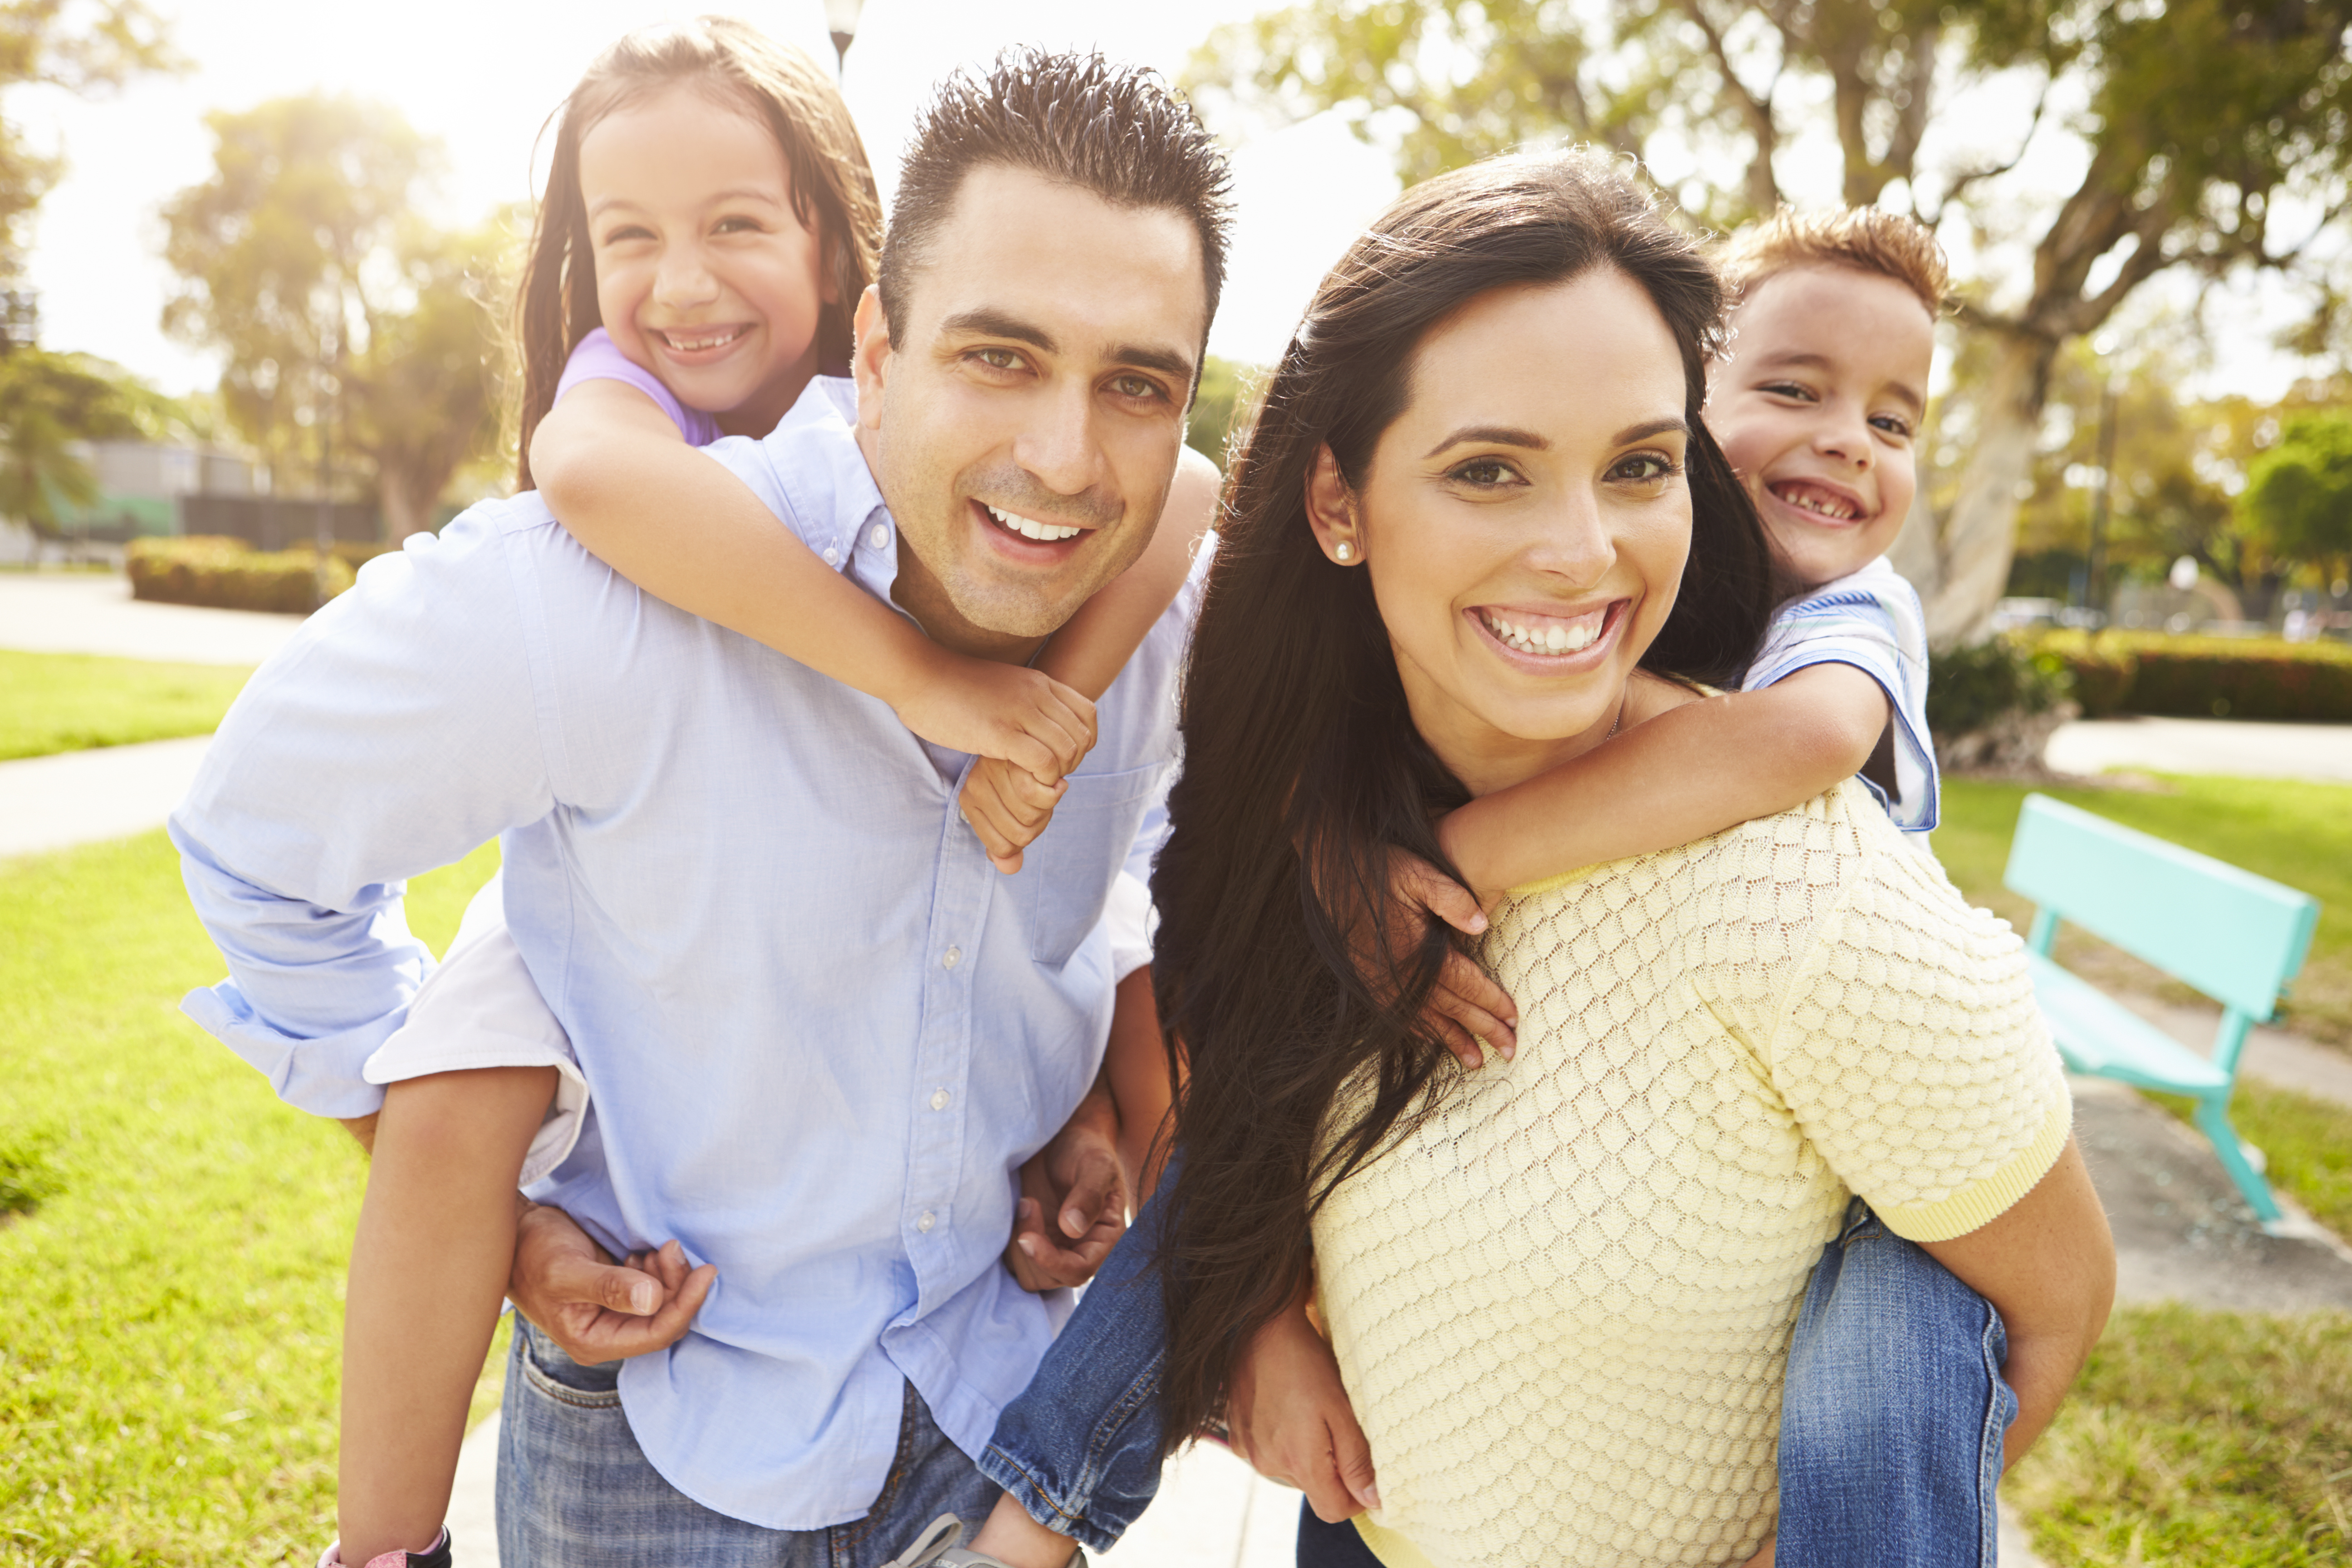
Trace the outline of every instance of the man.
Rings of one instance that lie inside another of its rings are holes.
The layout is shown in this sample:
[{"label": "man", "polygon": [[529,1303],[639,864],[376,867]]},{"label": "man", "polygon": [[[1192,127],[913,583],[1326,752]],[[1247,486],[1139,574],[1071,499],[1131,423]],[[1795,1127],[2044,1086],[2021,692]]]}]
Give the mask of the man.
[{"label": "man", "polygon": [[[617,1365],[582,1365],[544,1331],[519,1329],[500,1457],[500,1552],[507,1563],[874,1563],[942,1510],[978,1521],[994,1494],[971,1463],[1051,1337],[1049,1310],[997,1261],[1013,1221],[1016,1171],[1063,1126],[1102,1149],[1096,1078],[1107,1028],[1151,1028],[1141,975],[1118,987],[1103,909],[1120,872],[1143,873],[1175,748],[1173,694],[1194,590],[1181,597],[1097,709],[1098,741],[1017,877],[1000,877],[954,807],[966,759],[918,742],[882,704],[643,595],[583,552],[532,495],[474,508],[433,542],[374,565],[251,684],[173,826],[196,905],[233,972],[189,1009],[306,1110],[360,1120],[377,1101],[359,1066],[399,1021],[428,962],[401,920],[399,882],[502,833],[507,920],[533,978],[570,1035],[594,1098],[576,1151],[532,1195],[570,1214],[616,1257],[671,1237],[717,1278],[684,1339]],[[820,381],[770,437],[712,447],[818,553],[959,651],[1018,663],[1142,550],[1165,499],[1223,268],[1226,172],[1213,143],[1155,78],[1083,58],[1015,54],[941,89],[908,153],[880,279],[860,307],[855,388]],[[541,1209],[520,1252],[516,1298],[544,1320],[582,1275],[560,1216]],[[671,1331],[658,1321],[631,1336],[573,1324],[573,1348],[633,1351]],[[1082,531],[1046,542],[1008,529],[991,509]]]}]

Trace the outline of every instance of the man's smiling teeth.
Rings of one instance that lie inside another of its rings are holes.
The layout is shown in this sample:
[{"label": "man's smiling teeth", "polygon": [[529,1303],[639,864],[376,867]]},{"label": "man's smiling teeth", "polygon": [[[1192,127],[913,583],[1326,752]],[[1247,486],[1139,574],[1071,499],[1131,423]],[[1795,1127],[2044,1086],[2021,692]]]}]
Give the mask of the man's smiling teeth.
[{"label": "man's smiling teeth", "polygon": [[738,339],[748,330],[744,326],[737,326],[716,330],[695,337],[675,331],[665,331],[660,334],[673,351],[684,353],[698,352],[725,345]]},{"label": "man's smiling teeth", "polygon": [[1579,652],[1591,645],[1600,634],[1607,612],[1599,610],[1568,622],[1549,621],[1539,625],[1521,625],[1489,608],[1478,612],[1488,628],[1507,646],[1524,653],[1560,655]]},{"label": "man's smiling teeth", "polygon": [[1786,504],[1836,521],[1851,521],[1860,515],[1859,509],[1847,500],[1832,492],[1801,483],[1790,483],[1772,487],[1772,493]]},{"label": "man's smiling teeth", "polygon": [[1057,542],[1075,537],[1085,531],[1079,527],[1055,525],[1039,522],[982,503],[990,514],[1000,525],[1026,538],[1042,542]]}]

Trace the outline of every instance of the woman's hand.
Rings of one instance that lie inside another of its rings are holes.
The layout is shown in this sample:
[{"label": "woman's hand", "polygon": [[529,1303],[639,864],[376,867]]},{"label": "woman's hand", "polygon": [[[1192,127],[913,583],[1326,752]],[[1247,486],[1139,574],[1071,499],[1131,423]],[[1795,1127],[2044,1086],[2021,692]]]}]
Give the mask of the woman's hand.
[{"label": "woman's hand", "polygon": [[1368,1443],[1355,1417],[1330,1348],[1309,1321],[1303,1296],[1262,1330],[1234,1363],[1227,1400],[1228,1439],[1235,1452],[1268,1479],[1303,1490],[1319,1519],[1335,1523],[1380,1504]]}]

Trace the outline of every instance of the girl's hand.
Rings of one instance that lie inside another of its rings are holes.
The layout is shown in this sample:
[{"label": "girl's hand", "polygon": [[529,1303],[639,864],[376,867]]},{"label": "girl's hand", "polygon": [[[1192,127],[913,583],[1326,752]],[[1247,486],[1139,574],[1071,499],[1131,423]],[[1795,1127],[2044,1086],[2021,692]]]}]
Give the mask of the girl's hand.
[{"label": "girl's hand", "polygon": [[910,731],[938,745],[1009,763],[1048,787],[1076,767],[1097,739],[1095,705],[1084,696],[1037,670],[939,651],[893,708]]},{"label": "girl's hand", "polygon": [[981,839],[992,864],[1007,876],[1018,872],[1023,863],[1023,850],[1042,833],[1068,784],[1058,778],[1050,784],[1003,759],[982,756],[969,773],[959,800],[959,811]]}]

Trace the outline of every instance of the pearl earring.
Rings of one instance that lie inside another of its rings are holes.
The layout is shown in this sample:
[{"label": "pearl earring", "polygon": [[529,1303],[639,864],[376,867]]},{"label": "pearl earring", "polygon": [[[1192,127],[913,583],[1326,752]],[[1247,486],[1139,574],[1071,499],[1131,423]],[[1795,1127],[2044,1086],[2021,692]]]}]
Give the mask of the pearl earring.
[{"label": "pearl earring", "polygon": [[1343,541],[1337,543],[1335,550],[1336,559],[1343,564],[1351,560],[1353,552],[1350,544]]}]

